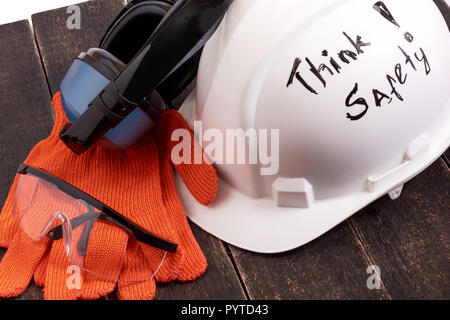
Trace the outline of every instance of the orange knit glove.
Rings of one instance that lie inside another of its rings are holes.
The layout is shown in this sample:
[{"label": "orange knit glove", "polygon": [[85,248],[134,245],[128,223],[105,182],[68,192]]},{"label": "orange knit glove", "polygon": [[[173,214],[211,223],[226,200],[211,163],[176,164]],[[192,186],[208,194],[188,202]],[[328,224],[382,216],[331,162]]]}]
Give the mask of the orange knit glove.
[{"label": "orange knit glove", "polygon": [[[159,270],[157,276],[159,281],[169,281],[178,278],[184,281],[192,279],[201,274],[206,266],[206,262],[191,233],[184,214],[180,216],[182,209],[169,206],[174,203],[172,197],[176,189],[167,189],[164,185],[171,185],[160,175],[165,171],[158,163],[166,157],[158,157],[158,151],[151,135],[126,151],[112,151],[95,146],[84,155],[77,156],[67,149],[58,138],[59,131],[67,121],[63,113],[59,93],[54,98],[53,103],[55,110],[55,126],[49,138],[37,145],[25,162],[32,166],[46,169],[50,173],[74,185],[115,209],[149,231],[162,237],[181,244],[176,253],[168,255],[159,269],[162,251],[134,241],[128,241],[126,234],[119,228],[103,223],[95,223],[89,242],[91,248],[104,249],[108,254],[101,258],[97,256],[91,258],[90,270],[97,268],[103,274],[107,274],[114,278],[121,272],[128,272],[128,280],[142,272]],[[82,290],[69,290],[66,285],[68,261],[64,253],[62,240],[52,241],[45,238],[38,242],[31,241],[16,227],[10,213],[17,183],[16,179],[0,216],[0,245],[10,247],[0,265],[0,296],[7,297],[18,295],[26,288],[33,274],[37,283],[45,286],[45,298],[52,299],[97,298],[111,292],[117,283],[84,272]],[[204,164],[185,171],[184,178],[195,197],[205,204],[209,203],[214,198],[217,188],[217,177],[211,165]],[[154,279],[136,284],[129,282],[119,282],[119,296],[129,299],[136,298],[153,298],[155,290]],[[139,267],[140,261],[144,263],[146,271]],[[138,256],[130,260],[130,252]],[[130,267],[124,268],[130,261],[134,262]],[[195,267],[188,261],[196,261]],[[88,247],[87,258],[90,259]]]},{"label": "orange knit glove", "polygon": [[[171,219],[179,240],[179,250],[185,252],[184,261],[176,276],[176,280],[183,282],[191,281],[202,275],[207,267],[207,261],[192,233],[176,188],[174,176],[174,167],[194,197],[203,205],[208,205],[213,201],[217,193],[218,183],[216,171],[211,165],[203,161],[203,152],[197,143],[192,132],[183,118],[178,112],[172,110],[164,113],[159,124],[153,133],[159,149],[160,171],[162,193],[164,204]],[[117,298],[130,300],[154,298],[155,290],[155,285],[151,281],[134,283],[118,282]],[[180,129],[184,130],[190,136],[191,160],[189,164],[174,165],[172,161],[172,150],[177,142],[172,141],[172,132]],[[174,279],[164,277],[165,272],[158,272],[156,276],[157,282],[166,282]],[[196,164],[194,159],[202,159],[202,163]],[[128,272],[136,272],[132,267]],[[126,274],[126,278],[131,277]]]}]

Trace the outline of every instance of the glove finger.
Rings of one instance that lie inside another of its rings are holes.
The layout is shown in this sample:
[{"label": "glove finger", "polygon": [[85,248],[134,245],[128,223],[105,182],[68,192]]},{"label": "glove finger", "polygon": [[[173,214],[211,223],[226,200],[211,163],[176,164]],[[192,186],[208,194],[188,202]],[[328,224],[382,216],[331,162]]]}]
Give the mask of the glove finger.
[{"label": "glove finger", "polygon": [[[218,188],[218,177],[215,169],[204,156],[204,152],[197,142],[192,132],[183,118],[178,112],[172,110],[164,113],[161,126],[159,128],[158,133],[159,147],[163,150],[162,155],[163,159],[167,158],[171,159],[174,167],[180,176],[190,192],[198,202],[204,205],[208,205],[215,199]],[[174,162],[174,156],[180,156],[180,146],[185,146],[184,142],[172,141],[172,133],[179,129],[185,130],[189,137],[189,141],[185,148],[190,148],[189,152],[190,156],[189,161],[182,161],[182,163]]]},{"label": "glove finger", "polygon": [[156,274],[154,276],[157,282],[163,283],[167,283],[176,280],[179,271],[184,263],[185,255],[183,248],[180,245],[175,253],[169,253],[164,251],[144,244],[140,244],[142,251],[145,256],[147,260],[151,270],[155,270]]},{"label": "glove finger", "polygon": [[20,294],[28,287],[34,272],[38,264],[50,243],[50,239],[44,238],[40,242],[36,242],[27,237],[23,232],[18,231],[16,235],[10,244],[9,248],[0,263],[0,297],[7,298],[18,296]]},{"label": "glove finger", "polygon": [[43,257],[39,262],[35,270],[33,277],[35,284],[40,287],[44,287],[45,283],[45,278],[48,264],[50,256],[50,252],[51,246],[49,246],[49,247],[46,251]]},{"label": "glove finger", "polygon": [[29,154],[25,162],[26,164],[34,163],[37,161],[42,160],[43,156],[44,155],[53,150],[49,150],[49,147],[53,147],[58,145],[62,143],[60,140],[59,135],[65,124],[69,123],[62,104],[60,92],[57,92],[52,99],[52,105],[54,113],[54,122],[52,130],[49,136],[45,139],[39,142],[33,149]]},{"label": "glove finger", "polygon": [[85,275],[81,298],[84,299],[98,299],[107,295],[114,291],[118,279],[119,279],[127,249],[128,235],[120,228],[107,223],[98,222],[93,225],[87,248],[84,268],[89,271],[84,273]]},{"label": "glove finger", "polygon": [[178,271],[177,280],[184,282],[194,280],[203,274],[207,267],[207,261],[192,232],[190,227],[183,207],[177,192],[175,181],[170,163],[167,161],[161,164],[161,182],[163,193],[163,199],[165,207],[169,213],[174,226],[180,240],[180,247],[185,253],[185,259],[182,268]]},{"label": "glove finger", "polygon": [[[176,231],[173,223],[171,220],[169,215],[166,210],[162,205],[162,196],[161,201],[160,214],[149,222],[142,225],[153,226],[159,226],[156,234],[162,237],[178,244],[179,245],[176,252],[170,253],[145,244],[140,244],[143,253],[147,259],[148,263],[150,266],[151,270],[158,270],[155,276],[157,282],[167,283],[175,280],[180,269],[184,263],[185,255],[184,249],[180,244],[180,240],[176,234]],[[152,221],[156,221],[153,224]]]},{"label": "glove finger", "polygon": [[138,243],[134,238],[130,238],[127,249],[127,253],[125,257],[123,268],[119,281],[117,291],[117,296],[119,300],[153,300],[156,294],[156,287],[155,278],[152,277],[145,281],[139,281],[156,273],[150,267],[147,261],[147,259]]},{"label": "glove finger", "polygon": [[45,277],[44,294],[44,300],[76,300],[79,296],[79,287],[81,284],[82,278],[79,271],[71,268],[71,264],[69,261],[65,252],[65,243],[63,238],[62,240],[52,241]]}]

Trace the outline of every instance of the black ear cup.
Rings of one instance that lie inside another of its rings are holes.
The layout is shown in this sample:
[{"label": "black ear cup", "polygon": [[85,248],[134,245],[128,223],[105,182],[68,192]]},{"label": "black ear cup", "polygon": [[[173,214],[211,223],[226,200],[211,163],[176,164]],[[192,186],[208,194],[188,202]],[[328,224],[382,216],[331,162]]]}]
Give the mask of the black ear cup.
[{"label": "black ear cup", "polygon": [[[109,52],[126,64],[128,64],[144,45],[157,27],[159,23],[171,8],[175,1],[166,0],[164,1],[136,1],[129,4],[119,15],[107,30],[100,43],[100,48]],[[181,94],[196,76],[198,68],[201,52],[198,52],[162,83],[157,89],[159,93],[168,104]],[[170,55],[170,48],[167,48],[167,54]]]},{"label": "black ear cup", "polygon": [[123,10],[107,30],[100,43],[99,47],[108,51],[125,63],[129,63],[131,60],[144,45],[147,40],[151,35],[161,20],[170,9],[172,4],[162,1],[143,1]]}]

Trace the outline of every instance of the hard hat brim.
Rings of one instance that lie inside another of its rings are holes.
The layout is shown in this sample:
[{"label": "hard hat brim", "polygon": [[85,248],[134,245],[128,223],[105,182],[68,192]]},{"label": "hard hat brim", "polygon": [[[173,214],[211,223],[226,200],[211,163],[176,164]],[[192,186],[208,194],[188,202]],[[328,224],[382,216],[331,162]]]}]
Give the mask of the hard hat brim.
[{"label": "hard hat brim", "polygon": [[199,204],[192,196],[179,177],[177,177],[177,186],[188,217],[196,224],[209,233],[230,244],[240,248],[259,253],[276,253],[285,252],[304,245],[320,236],[336,226],[372,202],[394,190],[406,183],[424,170],[435,161],[450,147],[450,98],[446,104],[444,115],[438,121],[443,122],[439,125],[431,125],[425,133],[430,139],[429,148],[414,160],[407,163],[398,170],[390,175],[385,181],[372,192],[362,189],[358,192],[350,194],[346,196],[323,200],[316,200],[311,208],[295,208],[277,207],[274,201],[269,198],[256,199],[249,197],[233,188],[222,179],[219,179],[218,195],[214,202],[208,207]]}]

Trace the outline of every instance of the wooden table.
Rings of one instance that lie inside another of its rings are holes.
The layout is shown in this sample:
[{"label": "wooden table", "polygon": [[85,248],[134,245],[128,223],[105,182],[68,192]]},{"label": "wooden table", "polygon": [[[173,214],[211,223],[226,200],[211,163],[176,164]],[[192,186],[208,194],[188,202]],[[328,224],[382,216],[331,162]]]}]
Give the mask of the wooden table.
[{"label": "wooden table", "polygon": [[[284,254],[266,255],[251,253],[231,246],[206,233],[193,224],[193,230],[209,262],[209,267],[205,275],[192,283],[159,285],[157,299],[450,299],[450,293],[450,214],[449,192],[450,188],[449,151],[423,173],[406,185],[401,198],[395,202],[385,197],[370,205],[320,238],[305,246]],[[37,142],[49,134],[52,123],[50,101],[52,94],[58,91],[60,82],[73,59],[82,51],[96,46],[105,29],[124,5],[121,0],[100,0],[81,4],[81,30],[70,30],[65,26],[69,15],[65,8],[35,14],[32,18],[32,27],[26,20],[0,26],[0,152],[1,156],[0,175],[0,203],[4,202],[13,179],[17,166]],[[368,290],[366,282],[369,275],[365,272],[370,265],[380,266],[382,283],[380,290]],[[42,299],[43,295],[40,289],[33,284],[18,299]],[[442,0],[435,0],[444,12],[448,20],[448,9]],[[113,294],[106,299],[116,299]],[[0,259],[5,252],[1,248]]]}]

